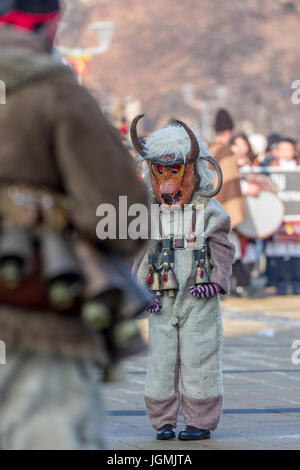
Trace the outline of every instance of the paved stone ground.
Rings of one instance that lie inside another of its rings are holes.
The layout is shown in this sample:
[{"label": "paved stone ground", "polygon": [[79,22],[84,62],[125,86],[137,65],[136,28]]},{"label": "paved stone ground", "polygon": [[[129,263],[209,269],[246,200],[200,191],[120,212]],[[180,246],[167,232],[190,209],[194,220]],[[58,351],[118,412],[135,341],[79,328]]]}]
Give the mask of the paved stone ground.
[{"label": "paved stone ground", "polygon": [[[225,397],[223,417],[218,428],[212,435],[212,440],[183,443],[177,440],[160,442],[155,439],[155,432],[148,423],[143,400],[143,394],[146,364],[146,355],[136,357],[124,363],[126,374],[126,381],[117,385],[104,387],[110,416],[108,425],[111,443],[110,448],[114,450],[147,449],[155,450],[228,449],[300,449],[300,366],[292,363],[291,356],[294,351],[291,346],[294,340],[300,340],[300,298],[295,296],[273,297],[253,300],[228,298],[223,303],[224,330],[225,334],[224,355],[224,379]],[[141,320],[140,325],[144,335],[147,336],[147,320]],[[185,428],[182,417],[180,417],[178,430]]]}]

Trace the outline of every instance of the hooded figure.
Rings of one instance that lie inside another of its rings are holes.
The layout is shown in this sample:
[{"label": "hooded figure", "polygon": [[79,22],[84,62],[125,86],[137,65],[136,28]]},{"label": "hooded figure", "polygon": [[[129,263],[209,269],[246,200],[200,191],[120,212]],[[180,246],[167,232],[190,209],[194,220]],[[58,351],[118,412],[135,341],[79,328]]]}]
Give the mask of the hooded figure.
[{"label": "hooded figure", "polygon": [[[173,121],[165,128],[155,132],[145,139],[139,139],[136,129],[137,122],[144,115],[138,115],[131,125],[131,136],[134,147],[147,163],[147,179],[153,194],[153,202],[159,205],[158,217],[152,217],[152,242],[148,251],[141,260],[137,261],[135,268],[138,280],[156,293],[155,301],[146,309],[149,313],[149,341],[150,349],[146,382],[145,401],[151,425],[158,431],[157,439],[174,439],[178,415],[181,406],[187,428],[178,435],[181,440],[193,440],[210,438],[210,431],[216,428],[221,415],[223,390],[222,381],[222,323],[219,302],[219,293],[226,295],[229,289],[229,279],[234,256],[234,249],[228,238],[231,227],[229,217],[220,203],[211,198],[218,193],[222,184],[222,173],[218,164],[211,156],[199,136],[195,134],[182,121]],[[208,166],[208,162],[215,167],[219,180],[215,190],[211,181],[213,173]],[[179,376],[181,385],[179,390]]]},{"label": "hooded figure", "polygon": [[[0,242],[0,345],[5,342],[7,354],[7,365],[0,365],[0,447],[9,450],[36,450],[103,449],[105,445],[104,414],[99,373],[94,366],[94,362],[104,368],[119,355],[114,346],[117,336],[124,345],[124,323],[117,322],[118,308],[114,309],[114,325],[109,310],[102,308],[102,316],[109,324],[109,337],[98,336],[99,306],[93,332],[82,320],[81,305],[74,305],[74,309],[66,311],[54,309],[52,304],[62,300],[65,309],[71,299],[62,296],[66,291],[65,284],[55,282],[59,276],[58,266],[64,263],[63,277],[71,278],[69,291],[80,303],[77,287],[72,278],[75,259],[69,229],[76,238],[87,241],[88,252],[84,259],[92,262],[87,272],[92,272],[93,281],[99,281],[98,257],[107,257],[110,269],[117,256],[121,258],[113,298],[106,299],[113,308],[120,297],[120,277],[124,282],[122,292],[132,283],[121,261],[136,255],[141,245],[141,240],[105,240],[100,242],[96,234],[98,205],[109,202],[117,208],[120,195],[128,195],[128,204],[147,203],[147,192],[137,177],[132,159],[112,126],[107,122],[97,104],[85,88],[79,86],[72,70],[50,57],[58,14],[58,2],[54,0],[0,1],[0,80],[6,85],[6,104],[0,107],[0,209],[1,219]],[[84,316],[92,324],[95,303]],[[57,288],[49,296],[50,274]],[[133,310],[121,314],[131,317]],[[5,236],[13,229],[14,237]],[[14,253],[10,250],[14,241]]]}]

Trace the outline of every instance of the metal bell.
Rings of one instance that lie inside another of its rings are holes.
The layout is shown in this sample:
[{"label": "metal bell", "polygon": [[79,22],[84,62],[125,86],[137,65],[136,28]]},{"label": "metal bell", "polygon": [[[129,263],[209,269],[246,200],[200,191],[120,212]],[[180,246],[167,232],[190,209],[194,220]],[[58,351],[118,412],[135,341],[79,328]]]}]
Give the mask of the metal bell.
[{"label": "metal bell", "polygon": [[28,231],[24,228],[13,226],[15,227],[3,227],[0,239],[0,270],[2,278],[7,287],[13,289],[18,287],[26,275],[29,270],[33,251],[32,241]]},{"label": "metal bell", "polygon": [[199,265],[201,266],[197,266],[196,270],[195,279],[194,283],[196,287],[202,284],[203,284],[204,269],[203,266]]},{"label": "metal bell", "polygon": [[155,291],[155,295],[157,296],[161,296],[162,295],[161,288],[161,282],[160,275],[158,271],[154,271],[152,275],[152,282],[153,283],[149,284],[149,288],[151,291]]},{"label": "metal bell", "polygon": [[161,290],[163,291],[167,291],[169,297],[174,297],[175,295],[175,291],[179,289],[178,283],[175,275],[173,270],[170,268],[166,269],[164,266],[165,269],[163,275],[161,286]]},{"label": "metal bell", "polygon": [[126,345],[126,343],[137,336],[139,332],[139,329],[137,324],[135,320],[131,319],[127,319],[119,322],[115,325],[114,330],[114,339],[117,345]]},{"label": "metal bell", "polygon": [[133,278],[130,267],[124,260],[116,256],[108,255],[101,251],[92,247],[89,243],[84,240],[77,240],[74,246],[81,263],[86,281],[85,298],[96,298],[106,305],[110,309],[114,316],[118,316],[121,318],[131,318],[136,316],[142,312],[151,302],[153,298],[153,294],[147,289],[145,289]]},{"label": "metal bell", "polygon": [[129,267],[127,263],[122,259],[113,255],[110,265],[116,270],[117,270],[120,277],[120,287],[122,291],[122,305],[120,305],[119,316],[123,318],[133,318],[137,316],[144,311],[147,306],[152,302],[153,298],[153,294],[146,289],[135,280],[132,275]]},{"label": "metal bell", "polygon": [[101,300],[96,298],[97,299],[92,299],[87,301],[83,304],[82,311],[82,318],[87,327],[92,330],[100,331],[106,329],[111,325],[112,321],[112,313],[108,306],[104,304]]},{"label": "metal bell", "polygon": [[84,279],[81,270],[80,263],[73,250],[71,244],[69,244],[62,233],[51,231],[44,231],[41,236],[41,254],[42,258],[43,274],[48,286],[48,294],[50,302],[57,308],[62,309],[66,309],[70,308],[78,297],[82,294],[84,287]]}]

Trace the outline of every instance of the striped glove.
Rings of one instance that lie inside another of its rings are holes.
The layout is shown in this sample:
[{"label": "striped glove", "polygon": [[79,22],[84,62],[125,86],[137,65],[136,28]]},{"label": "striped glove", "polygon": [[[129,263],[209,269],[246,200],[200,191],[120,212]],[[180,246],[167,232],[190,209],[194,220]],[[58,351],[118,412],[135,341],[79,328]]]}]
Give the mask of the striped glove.
[{"label": "striped glove", "polygon": [[221,290],[220,286],[214,283],[210,283],[212,284],[204,284],[199,287],[197,287],[193,285],[189,287],[191,294],[195,297],[200,298],[202,299],[211,297],[219,293]]},{"label": "striped glove", "polygon": [[162,307],[160,299],[160,296],[156,296],[153,301],[153,303],[149,305],[146,309],[147,312],[150,313],[159,313],[161,311]]}]

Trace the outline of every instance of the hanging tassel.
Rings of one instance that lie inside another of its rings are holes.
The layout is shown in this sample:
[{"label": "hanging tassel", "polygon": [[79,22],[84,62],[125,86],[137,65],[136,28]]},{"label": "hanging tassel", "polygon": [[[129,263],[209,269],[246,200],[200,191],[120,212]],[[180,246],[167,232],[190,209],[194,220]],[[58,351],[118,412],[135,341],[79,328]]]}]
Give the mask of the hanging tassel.
[{"label": "hanging tassel", "polygon": [[152,284],[153,280],[152,273],[150,270],[149,273],[146,283],[147,281],[147,284]]},{"label": "hanging tassel", "polygon": [[206,259],[202,258],[200,260],[200,277],[203,278],[204,276],[204,268],[205,260]]},{"label": "hanging tassel", "polygon": [[163,277],[163,282],[167,282],[168,278],[168,271],[166,270],[164,270]]}]

